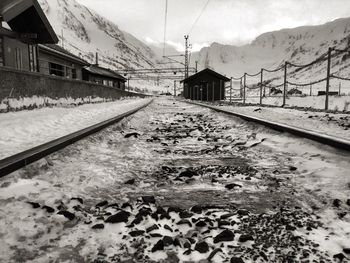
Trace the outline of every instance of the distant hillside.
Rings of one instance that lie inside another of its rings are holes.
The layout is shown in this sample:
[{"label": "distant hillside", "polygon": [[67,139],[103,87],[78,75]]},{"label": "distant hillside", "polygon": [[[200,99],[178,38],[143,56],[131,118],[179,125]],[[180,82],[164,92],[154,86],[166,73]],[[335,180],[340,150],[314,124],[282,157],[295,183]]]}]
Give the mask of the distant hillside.
[{"label": "distant hillside", "polygon": [[[206,67],[211,67],[228,76],[240,76],[247,72],[252,74],[258,72],[262,67],[267,68],[276,68],[281,65],[287,60],[300,64],[308,63],[327,51],[328,47],[333,46],[344,48],[350,44],[350,18],[343,18],[318,26],[307,26],[290,29],[285,29],[273,32],[265,33],[256,38],[251,44],[238,47],[229,45],[222,45],[214,42],[210,47],[204,48],[199,52],[192,55],[192,62],[198,60],[200,69]],[[302,70],[295,76],[296,79],[311,80],[319,78],[320,76],[324,77],[324,71],[326,63],[313,66],[307,73]],[[349,75],[350,60],[348,54],[343,54],[332,60],[334,61],[332,69],[333,72],[341,71],[341,75]]]},{"label": "distant hillside", "polygon": [[95,58],[95,52],[99,52],[100,61],[103,66],[114,68],[134,68],[153,67],[157,60],[156,55],[149,47],[128,33],[120,30],[115,24],[75,1],[76,0],[38,0],[60,39],[62,45],[62,29],[63,31],[63,43],[64,47],[75,54],[79,55],[92,63]]}]

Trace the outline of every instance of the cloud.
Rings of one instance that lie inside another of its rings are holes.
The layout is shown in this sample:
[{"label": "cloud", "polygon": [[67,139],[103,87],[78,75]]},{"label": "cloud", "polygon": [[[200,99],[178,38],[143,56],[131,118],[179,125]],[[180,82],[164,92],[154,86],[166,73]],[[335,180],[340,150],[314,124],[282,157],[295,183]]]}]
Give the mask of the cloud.
[{"label": "cloud", "polygon": [[[264,32],[306,25],[320,24],[337,18],[350,16],[350,0],[238,0],[211,0],[205,11],[191,33],[190,38],[194,50],[213,42],[219,42],[225,44],[241,45],[249,42]],[[120,28],[149,43],[163,43],[165,0],[134,0],[130,1],[120,0],[77,0],[81,3],[91,8],[116,23]],[[184,35],[188,33],[207,0],[168,0],[168,14],[167,43],[173,46],[178,50],[184,50]]]}]

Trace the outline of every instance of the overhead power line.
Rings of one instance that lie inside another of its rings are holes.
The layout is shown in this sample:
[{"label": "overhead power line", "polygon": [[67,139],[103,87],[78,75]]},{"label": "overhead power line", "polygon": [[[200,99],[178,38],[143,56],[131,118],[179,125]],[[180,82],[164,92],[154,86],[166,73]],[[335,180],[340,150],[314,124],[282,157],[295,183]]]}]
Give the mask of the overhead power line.
[{"label": "overhead power line", "polygon": [[188,35],[190,35],[192,31],[202,15],[206,9],[210,1],[211,0],[207,0],[206,4],[204,6],[199,15],[196,19],[189,32]]}]

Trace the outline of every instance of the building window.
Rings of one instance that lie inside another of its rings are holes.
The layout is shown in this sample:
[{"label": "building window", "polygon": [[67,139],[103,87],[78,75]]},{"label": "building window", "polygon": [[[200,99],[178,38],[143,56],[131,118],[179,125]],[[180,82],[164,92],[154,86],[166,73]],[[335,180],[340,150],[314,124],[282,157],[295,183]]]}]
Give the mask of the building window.
[{"label": "building window", "polygon": [[54,75],[64,77],[65,74],[64,67],[61,65],[53,63],[49,63],[49,71],[50,75]]},{"label": "building window", "polygon": [[4,51],[3,46],[3,39],[4,38],[0,37],[0,66],[4,66],[4,58],[3,49]]},{"label": "building window", "polygon": [[107,80],[103,80],[103,85],[107,86],[108,85],[108,81]]},{"label": "building window", "polygon": [[29,45],[29,65],[30,71],[35,72],[39,71],[38,70],[37,57],[37,53],[36,46],[34,45]]},{"label": "building window", "polygon": [[72,70],[72,77],[73,79],[77,79],[77,71],[74,67]]},{"label": "building window", "polygon": [[21,69],[23,68],[22,59],[22,50],[19,48],[15,48],[15,65],[16,69]]}]

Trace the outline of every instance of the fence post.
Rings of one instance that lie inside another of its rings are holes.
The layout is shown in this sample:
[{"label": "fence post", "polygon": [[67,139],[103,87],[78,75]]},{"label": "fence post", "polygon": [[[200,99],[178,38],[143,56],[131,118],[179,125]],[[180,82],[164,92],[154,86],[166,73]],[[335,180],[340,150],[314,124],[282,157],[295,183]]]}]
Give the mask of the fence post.
[{"label": "fence post", "polygon": [[328,50],[328,59],[327,72],[326,89],[326,93],[325,106],[325,110],[328,110],[329,104],[329,92],[330,80],[330,76],[331,60],[332,49],[331,46]]},{"label": "fence post", "polygon": [[246,98],[246,74],[248,73],[244,73],[243,89],[243,104],[245,104]]},{"label": "fence post", "polygon": [[262,96],[263,82],[263,69],[261,69],[260,76],[261,74],[260,78],[261,76],[260,81],[260,105],[262,105]]},{"label": "fence post", "polygon": [[310,96],[312,96],[312,84],[310,84]]},{"label": "fence post", "polygon": [[230,83],[230,103],[232,103],[232,90],[233,86],[232,88],[233,84],[233,79],[231,76]]},{"label": "fence post", "polygon": [[284,87],[283,98],[283,102],[282,106],[283,108],[286,104],[287,88],[287,69],[288,63],[286,60],[284,68]]},{"label": "fence post", "polygon": [[341,82],[339,82],[339,96],[341,96]]}]

